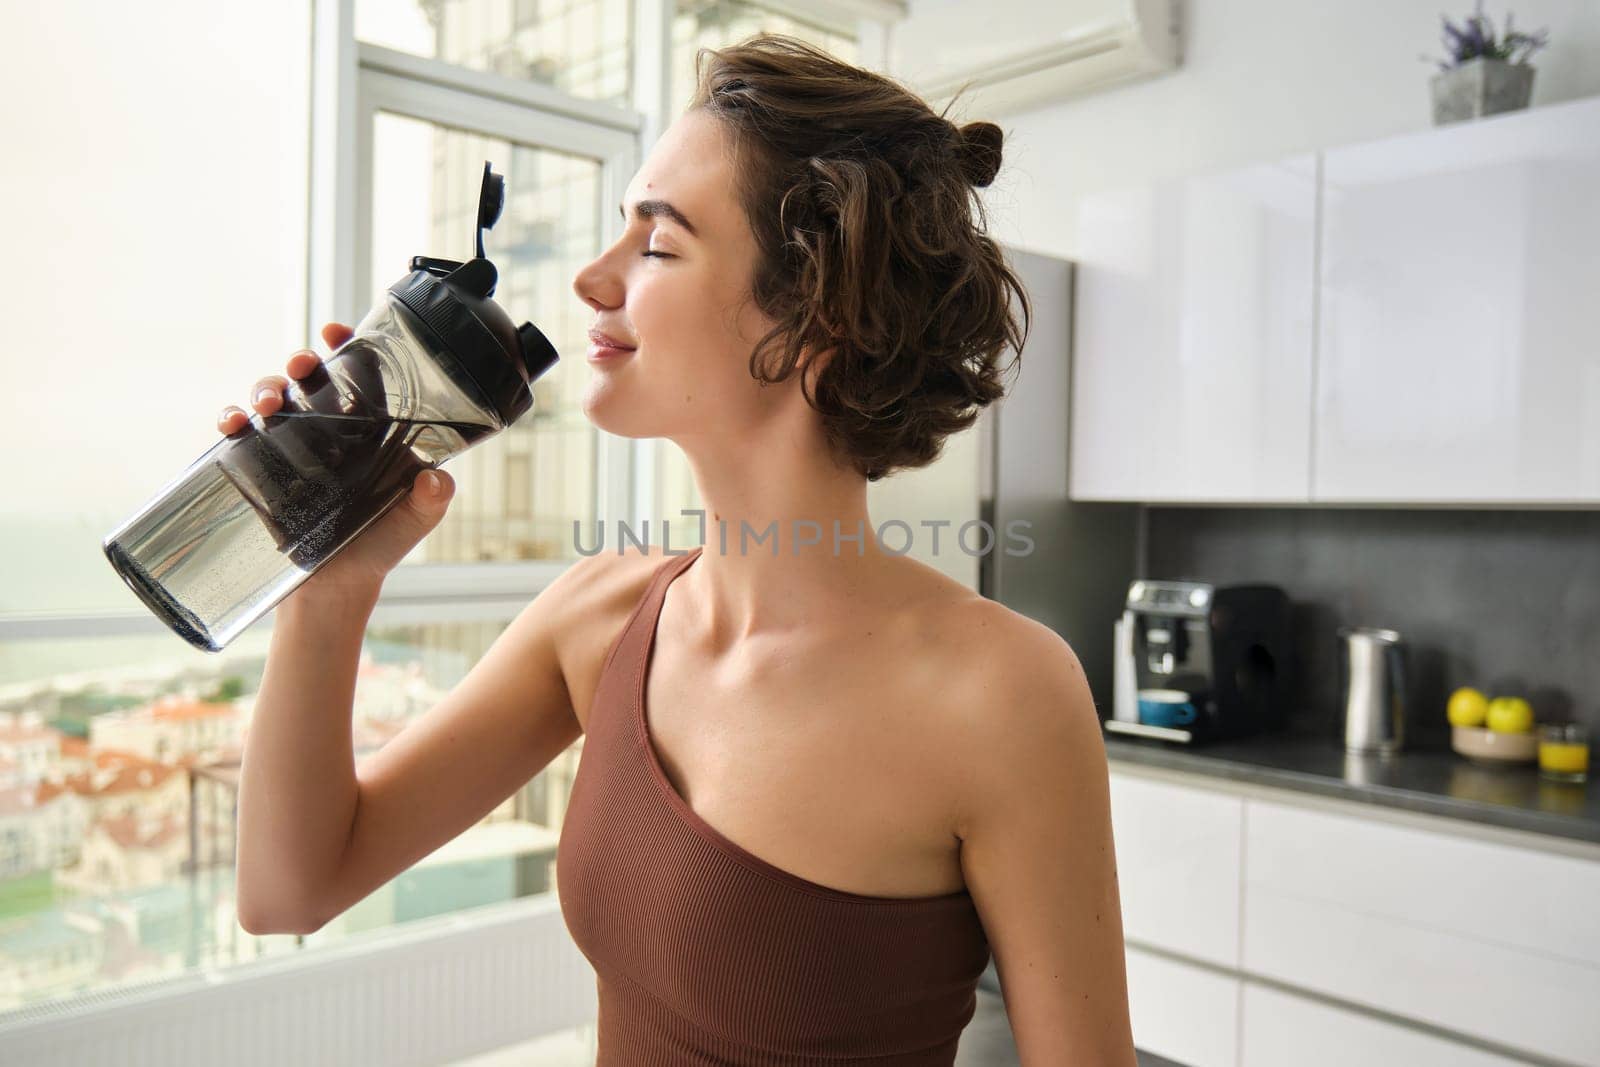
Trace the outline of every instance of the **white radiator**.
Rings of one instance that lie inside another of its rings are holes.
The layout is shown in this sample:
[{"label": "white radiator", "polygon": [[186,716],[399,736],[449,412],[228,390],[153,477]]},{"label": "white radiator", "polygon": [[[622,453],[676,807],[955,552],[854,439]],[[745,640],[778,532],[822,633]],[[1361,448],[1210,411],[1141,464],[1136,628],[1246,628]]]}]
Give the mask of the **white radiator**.
[{"label": "white radiator", "polygon": [[363,935],[359,941],[322,946],[130,989],[100,991],[60,1004],[29,1007],[0,1016],[0,1063],[44,1067],[217,1067],[437,1065],[594,1022],[597,1009],[594,971],[572,941],[553,894],[494,905]]}]

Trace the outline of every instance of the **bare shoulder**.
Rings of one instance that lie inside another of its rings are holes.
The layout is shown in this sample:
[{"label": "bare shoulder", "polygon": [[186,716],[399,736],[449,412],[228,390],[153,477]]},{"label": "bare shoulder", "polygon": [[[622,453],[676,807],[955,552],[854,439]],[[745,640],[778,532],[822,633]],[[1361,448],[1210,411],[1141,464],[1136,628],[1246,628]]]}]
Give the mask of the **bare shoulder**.
[{"label": "bare shoulder", "polygon": [[954,603],[941,622],[939,643],[946,663],[963,665],[951,673],[946,704],[952,742],[962,753],[965,770],[958,802],[957,836],[965,838],[970,825],[1003,798],[996,784],[1037,775],[1073,774],[1075,768],[1095,777],[1105,759],[1099,714],[1081,664],[1069,643],[1051,627],[977,594]]},{"label": "bare shoulder", "polygon": [[653,545],[645,549],[631,548],[623,552],[603,550],[575,561],[545,589],[555,602],[554,609],[564,622],[575,623],[597,611],[621,608],[625,603],[629,612],[658,568],[669,558],[660,546]]},{"label": "bare shoulder", "polygon": [[586,724],[588,709],[607,655],[640,602],[652,577],[670,558],[658,544],[645,549],[631,547],[620,554],[612,549],[578,559],[540,593],[539,600],[548,600],[560,666],[579,719]]},{"label": "bare shoulder", "polygon": [[[1083,679],[1081,664],[1068,642],[1049,626],[986,597],[976,596],[963,606],[963,630],[981,668],[977,676],[987,685],[1014,693],[1021,687],[1037,686],[1042,680],[1052,680],[1059,684]],[[960,634],[953,634],[952,639],[960,639]]]},{"label": "bare shoulder", "polygon": [[968,710],[996,697],[1015,697],[1052,686],[1059,690],[1084,685],[1081,665],[1067,641],[1048,626],[979,593],[919,561],[913,561],[907,616],[913,618],[915,640],[927,650],[929,662],[941,664],[952,692]]}]

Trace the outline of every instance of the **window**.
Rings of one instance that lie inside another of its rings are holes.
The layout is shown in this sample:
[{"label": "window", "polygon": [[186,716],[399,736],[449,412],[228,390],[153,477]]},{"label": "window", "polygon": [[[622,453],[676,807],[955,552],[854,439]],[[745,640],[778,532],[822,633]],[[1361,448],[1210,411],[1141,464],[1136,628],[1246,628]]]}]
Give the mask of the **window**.
[{"label": "window", "polygon": [[[142,904],[153,894],[184,896],[186,753],[156,753],[158,687],[217,677],[230,661],[266,649],[265,628],[241,638],[228,660],[209,659],[154,623],[105,561],[99,539],[217,440],[216,413],[305,342],[310,4],[172,0],[155,6],[66,1],[9,7],[0,44],[0,92],[13,104],[0,110],[0,183],[11,206],[0,223],[7,247],[28,250],[26,268],[12,273],[6,341],[6,408],[0,428],[18,462],[0,524],[0,822],[13,834],[0,881],[0,962],[14,979],[0,988],[0,1010],[79,999],[91,991],[192,966]],[[136,733],[94,743],[90,728],[112,712],[146,708]],[[70,968],[51,966],[63,948],[74,955]],[[210,926],[208,910],[196,905],[195,928]]]},{"label": "window", "polygon": [[[599,251],[602,234],[602,161],[380,111],[373,118],[371,302],[406,275],[411,256],[421,254],[460,259],[471,253],[483,164],[488,160],[506,180],[506,208],[498,225],[485,236],[485,252],[501,272],[494,300],[518,321],[533,320],[561,353],[582,352],[590,314],[571,292],[570,278]],[[599,432],[582,416],[581,399],[588,372],[581,360],[564,359],[534,383],[534,408],[511,427],[447,462],[458,492],[442,524],[416,548],[416,562],[453,562],[576,558],[572,523],[591,531],[596,514],[596,454]],[[520,477],[512,477],[509,463],[516,453]],[[513,508],[511,493],[523,500]]]},{"label": "window", "polygon": [[532,465],[527,454],[515,453],[506,456],[505,471],[506,514],[509,518],[524,519],[531,516],[531,493]]},{"label": "window", "polygon": [[355,33],[360,40],[465,67],[550,87],[572,95],[631,106],[633,0],[357,0]]},{"label": "window", "polygon": [[[6,327],[7,413],[0,430],[17,462],[0,519],[0,613],[81,613],[123,609],[135,601],[100,553],[99,538],[217,440],[216,414],[305,342],[309,4],[176,0],[154,6],[76,2],[10,6],[0,41],[0,89],[11,103],[0,111],[0,183],[9,206],[0,225],[7,249],[26,250],[25,269],[12,271],[8,286]],[[33,669],[41,649],[0,649],[0,686]],[[58,657],[87,666],[93,655]]]},{"label": "window", "polygon": [[[0,957],[22,981],[0,991],[0,1012],[78,1000],[99,989],[300,950],[302,938],[247,935],[232,914],[238,767],[271,637],[270,615],[214,656],[198,652],[156,622],[104,561],[99,540],[216,440],[215,415],[311,340],[324,320],[354,323],[418,254],[460,259],[469,251],[483,161],[506,178],[506,209],[484,243],[502,278],[495,298],[518,321],[535,321],[562,353],[582,352],[590,314],[570,289],[574,272],[615,237],[618,205],[645,144],[682,107],[667,100],[693,83],[693,49],[770,28],[808,35],[849,58],[851,35],[786,16],[773,5],[678,0],[673,18],[660,0],[186,0],[134,7],[69,0],[20,6],[0,38],[0,92],[30,105],[0,111],[0,181],[20,207],[1,222],[9,247],[27,250],[27,270],[13,273],[9,356],[13,469],[0,524]],[[581,415],[587,367],[569,355],[535,385],[535,407],[515,425],[447,463],[459,490],[447,519],[388,580],[362,645],[351,727],[357,760],[388,741],[459,682],[513,616],[575,557],[572,523],[667,515],[694,502],[687,467],[673,445],[612,439]],[[581,741],[471,829],[305,940],[317,945],[425,917],[552,891],[554,849]],[[651,95],[635,71],[666,72]]]},{"label": "window", "polygon": [[784,33],[807,41],[848,62],[858,62],[855,33],[825,25],[820,19],[798,16],[792,12],[795,6],[744,0],[677,0],[672,30],[673,64],[673,105],[675,113],[687,106],[695,87],[695,57],[698,49],[724,47],[760,32]]}]

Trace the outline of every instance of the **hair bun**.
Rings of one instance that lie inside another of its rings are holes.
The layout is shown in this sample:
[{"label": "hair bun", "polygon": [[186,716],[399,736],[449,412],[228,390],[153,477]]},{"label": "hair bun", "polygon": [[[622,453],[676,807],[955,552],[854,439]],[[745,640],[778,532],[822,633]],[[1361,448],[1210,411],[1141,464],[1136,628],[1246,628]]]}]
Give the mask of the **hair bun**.
[{"label": "hair bun", "polygon": [[985,121],[977,121],[966,124],[957,130],[956,152],[963,173],[969,182],[976,187],[986,187],[992,183],[1000,167],[1002,158],[1003,132],[997,124]]}]

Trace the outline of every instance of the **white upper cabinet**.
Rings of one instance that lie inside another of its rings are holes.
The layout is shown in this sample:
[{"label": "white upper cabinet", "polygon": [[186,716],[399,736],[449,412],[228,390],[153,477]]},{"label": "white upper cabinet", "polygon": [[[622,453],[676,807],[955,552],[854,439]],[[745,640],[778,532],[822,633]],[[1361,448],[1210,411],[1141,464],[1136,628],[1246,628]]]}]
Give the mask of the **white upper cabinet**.
[{"label": "white upper cabinet", "polygon": [[1329,502],[1568,502],[1600,500],[1600,253],[1600,100],[1590,99],[1433,130],[1325,153],[1312,498]]},{"label": "white upper cabinet", "polygon": [[1308,502],[1316,158],[1305,156],[1262,166],[1091,196],[1081,203],[1071,413],[1071,495],[1074,499],[1198,502]]},{"label": "white upper cabinet", "polygon": [[1589,98],[1329,151],[1318,156],[1087,197],[1081,207],[1071,438],[1071,494],[1075,499],[1194,503],[1594,504],[1600,497],[1600,98]]}]

